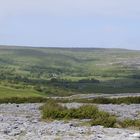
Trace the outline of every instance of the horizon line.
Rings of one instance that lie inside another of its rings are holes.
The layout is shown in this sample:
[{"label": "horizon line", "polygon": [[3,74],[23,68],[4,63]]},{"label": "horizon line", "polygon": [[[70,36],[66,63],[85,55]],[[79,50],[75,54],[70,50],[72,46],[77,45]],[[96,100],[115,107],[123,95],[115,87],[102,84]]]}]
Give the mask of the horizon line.
[{"label": "horizon line", "polygon": [[110,47],[80,47],[76,46],[78,47],[73,46],[69,47],[71,46],[67,47],[63,46],[50,46],[52,47],[46,46],[38,46],[24,45],[11,45],[7,44],[3,45],[4,44],[0,45],[0,47],[22,47],[27,48],[25,47],[30,48],[45,48],[60,49],[119,49],[126,50],[130,50],[134,51],[132,50],[136,51],[134,50],[140,51],[140,49],[132,49],[128,48],[130,49],[126,48],[122,48],[118,47],[119,48],[115,47],[116,48]]}]

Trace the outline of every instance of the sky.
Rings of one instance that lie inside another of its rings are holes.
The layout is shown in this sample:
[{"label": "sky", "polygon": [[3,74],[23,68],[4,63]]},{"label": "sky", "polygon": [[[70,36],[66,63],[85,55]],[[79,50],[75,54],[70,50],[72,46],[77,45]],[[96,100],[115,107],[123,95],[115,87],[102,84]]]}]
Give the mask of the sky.
[{"label": "sky", "polygon": [[13,45],[41,47],[82,47],[119,48],[136,49],[140,50],[140,0],[0,0],[0,45]]}]

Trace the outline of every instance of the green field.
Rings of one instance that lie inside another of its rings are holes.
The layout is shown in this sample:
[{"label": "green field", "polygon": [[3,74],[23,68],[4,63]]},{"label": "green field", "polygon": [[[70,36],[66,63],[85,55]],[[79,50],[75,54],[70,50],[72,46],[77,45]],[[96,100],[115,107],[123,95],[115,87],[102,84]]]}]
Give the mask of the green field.
[{"label": "green field", "polygon": [[0,46],[0,98],[7,97],[12,97],[16,96],[21,97],[36,96],[65,96],[74,94],[85,93],[135,93],[140,93],[140,51],[129,50],[121,49],[112,49],[82,48],[44,48],[4,46]]},{"label": "green field", "polygon": [[41,96],[38,92],[31,90],[25,89],[27,90],[17,89],[6,87],[0,87],[0,98],[4,98],[17,97],[40,97]]}]

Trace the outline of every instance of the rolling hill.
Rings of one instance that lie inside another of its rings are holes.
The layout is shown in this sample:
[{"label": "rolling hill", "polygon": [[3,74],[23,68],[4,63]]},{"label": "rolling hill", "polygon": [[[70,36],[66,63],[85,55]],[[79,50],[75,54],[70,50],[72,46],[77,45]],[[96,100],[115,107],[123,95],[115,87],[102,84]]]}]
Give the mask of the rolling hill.
[{"label": "rolling hill", "polygon": [[[0,96],[6,95],[7,96],[17,96],[17,92],[18,94],[25,97],[30,95],[34,96],[38,95],[45,96],[64,96],[81,93],[136,93],[140,92],[140,51],[122,49],[86,48],[44,48],[9,46],[0,46]],[[4,89],[6,93],[3,92]],[[4,94],[9,93],[8,95]]]}]

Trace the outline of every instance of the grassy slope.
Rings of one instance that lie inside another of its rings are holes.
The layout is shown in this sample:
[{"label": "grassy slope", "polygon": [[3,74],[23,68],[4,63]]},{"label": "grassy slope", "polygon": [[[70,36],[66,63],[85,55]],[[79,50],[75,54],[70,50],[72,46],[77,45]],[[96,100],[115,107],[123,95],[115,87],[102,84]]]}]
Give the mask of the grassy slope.
[{"label": "grassy slope", "polygon": [[0,86],[0,99],[3,98],[18,97],[40,97],[41,96],[38,92],[31,90],[26,89],[26,90],[21,89],[17,89],[6,87]]},{"label": "grassy slope", "polygon": [[[15,95],[22,93],[26,95],[26,96],[31,95],[36,96],[35,91],[30,87],[26,89],[27,86],[30,85],[30,82],[28,83],[18,80],[19,81],[14,80],[19,78],[18,77],[26,78],[34,80],[47,80],[53,77],[61,78],[73,81],[66,87],[62,85],[55,85],[56,90],[54,90],[54,85],[50,85],[46,84],[42,86],[47,88],[44,93],[54,94],[57,95],[57,91],[61,96],[61,92],[63,94],[71,93],[71,91],[75,93],[78,92],[86,92],[84,93],[93,92],[103,92],[107,93],[111,92],[111,93],[115,92],[119,93],[120,92],[140,92],[140,78],[133,78],[133,76],[140,77],[140,67],[139,63],[140,57],[140,51],[134,51],[119,49],[75,49],[39,48],[16,47],[12,47],[0,46],[0,77],[5,77],[0,79],[1,85],[6,85],[6,89],[5,91],[0,87],[0,96],[4,96]],[[90,83],[74,83],[81,79],[85,79],[87,78],[95,78],[100,80],[100,84]],[[10,91],[7,87],[11,87],[11,85],[15,87],[18,85],[25,86],[25,88],[18,89],[16,88]],[[13,78],[11,81],[11,77]]]}]

